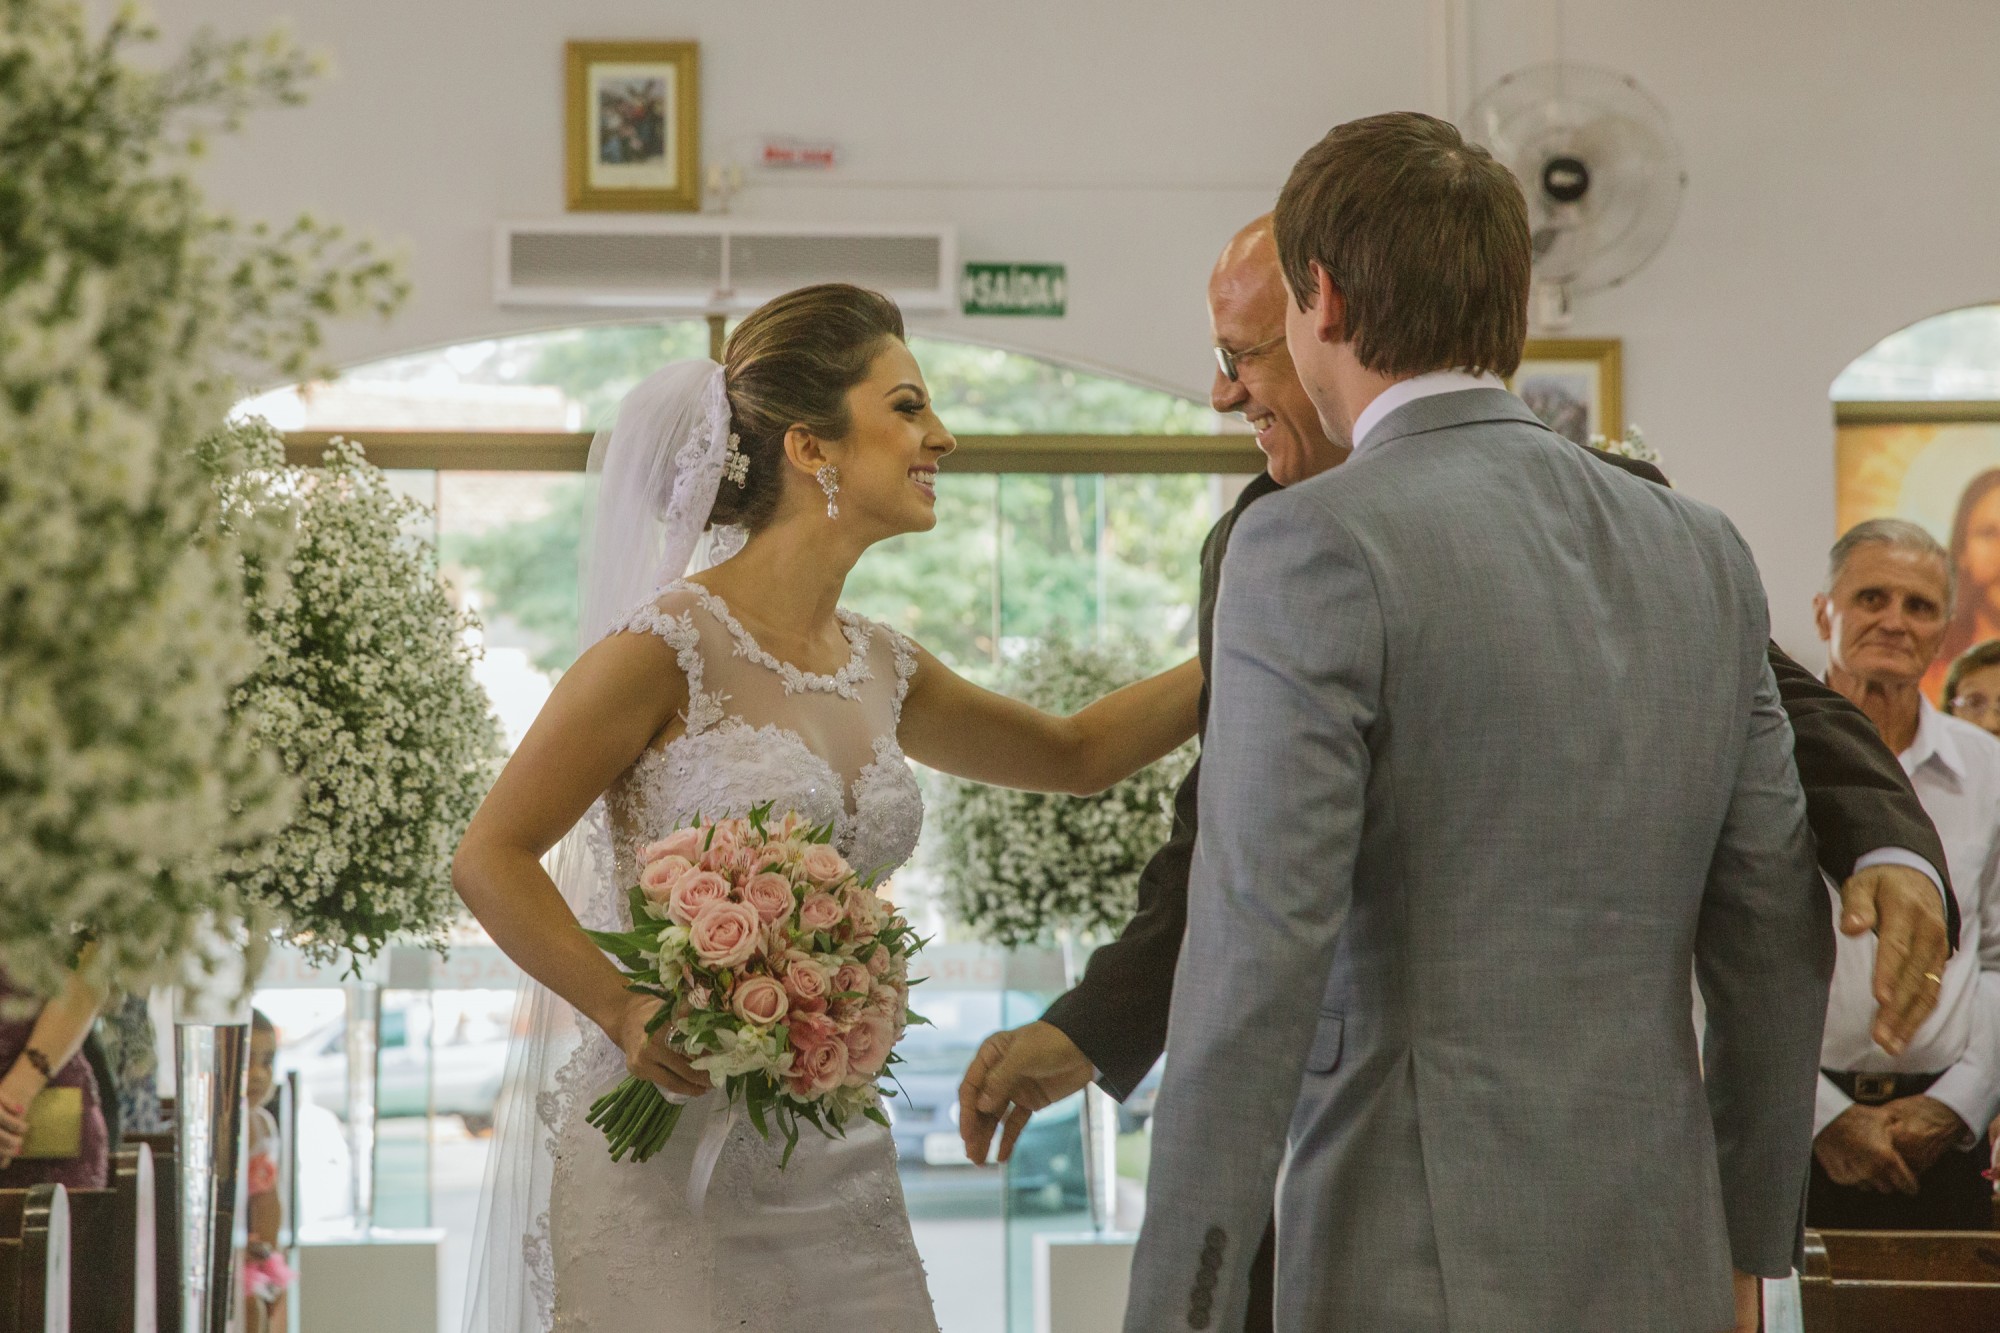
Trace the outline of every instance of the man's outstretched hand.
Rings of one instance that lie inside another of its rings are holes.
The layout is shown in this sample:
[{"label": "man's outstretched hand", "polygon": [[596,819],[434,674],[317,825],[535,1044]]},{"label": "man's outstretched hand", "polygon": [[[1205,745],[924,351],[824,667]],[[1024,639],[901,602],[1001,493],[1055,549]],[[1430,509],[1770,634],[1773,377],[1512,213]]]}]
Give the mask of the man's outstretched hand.
[{"label": "man's outstretched hand", "polygon": [[1950,952],[1943,900],[1937,885],[1928,876],[1907,866],[1888,864],[1857,871],[1843,886],[1840,929],[1847,935],[1858,936],[1874,929],[1879,938],[1872,992],[1879,1007],[1871,1035],[1876,1043],[1891,1054],[1900,1054],[1938,1003],[1941,977]]},{"label": "man's outstretched hand", "polygon": [[960,1088],[960,1130],[967,1154],[974,1163],[986,1164],[996,1131],[1001,1133],[999,1160],[1005,1163],[1032,1114],[1088,1086],[1096,1073],[1091,1063],[1064,1032],[1048,1023],[1039,1021],[1020,1028],[995,1033],[984,1042],[970,1066]]}]

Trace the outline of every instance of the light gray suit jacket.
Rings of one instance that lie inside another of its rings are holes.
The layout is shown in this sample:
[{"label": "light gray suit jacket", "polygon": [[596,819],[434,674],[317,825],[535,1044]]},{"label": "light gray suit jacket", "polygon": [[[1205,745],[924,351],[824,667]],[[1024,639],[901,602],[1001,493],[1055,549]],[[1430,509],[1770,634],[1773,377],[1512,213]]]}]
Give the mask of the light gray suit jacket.
[{"label": "light gray suit jacket", "polygon": [[[1188,932],[1174,993],[1145,1227],[1135,1261],[1127,1331],[1241,1328],[1248,1268],[1278,1189],[1278,1333],[1661,1331],[1711,1333],[1731,1326],[1730,1269],[1785,1274],[1800,1238],[1819,1043],[1834,948],[1784,717],[1766,660],[1766,598],[1746,544],[1717,510],[1599,464],[1543,427],[1511,393],[1481,388],[1414,401],[1387,416],[1369,449],[1338,469],[1261,501],[1241,519],[1223,569]],[[1691,970],[1708,1002],[1705,1088],[1690,1013]]]}]

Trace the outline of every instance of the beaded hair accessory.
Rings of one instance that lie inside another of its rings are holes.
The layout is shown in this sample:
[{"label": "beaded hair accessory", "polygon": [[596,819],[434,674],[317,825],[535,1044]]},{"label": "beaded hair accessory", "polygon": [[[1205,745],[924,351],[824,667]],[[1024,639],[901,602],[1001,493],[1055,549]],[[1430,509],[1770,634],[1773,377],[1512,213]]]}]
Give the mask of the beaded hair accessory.
[{"label": "beaded hair accessory", "polygon": [[750,464],[748,456],[740,450],[740,435],[732,432],[728,437],[723,473],[724,478],[732,482],[740,489],[746,488]]}]

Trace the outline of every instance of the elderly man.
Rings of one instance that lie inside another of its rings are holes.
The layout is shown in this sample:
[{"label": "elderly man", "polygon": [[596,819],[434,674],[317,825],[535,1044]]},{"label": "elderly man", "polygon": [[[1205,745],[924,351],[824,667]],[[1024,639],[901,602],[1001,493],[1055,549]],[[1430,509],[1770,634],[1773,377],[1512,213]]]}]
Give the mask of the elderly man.
[{"label": "elderly man", "polygon": [[1919,685],[1939,651],[1950,614],[1952,572],[1945,549],[1921,528],[1899,520],[1875,520],[1854,527],[1832,550],[1827,588],[1814,602],[1818,632],[1829,648],[1828,682],[1866,713],[1901,762],[1943,841],[1963,924],[1956,954],[1929,982],[1940,992],[1936,1012],[1899,1054],[1889,1055],[1869,1038],[1869,982],[1878,950],[1866,937],[1840,940],[1823,1046],[1808,1224],[1836,1229],[1990,1230],[1993,1191],[1981,1174],[1992,1154],[1980,1134],[2000,1106],[2000,820],[2000,743],[1971,723],[1943,715],[1923,697]]},{"label": "elderly man", "polygon": [[[1940,866],[1944,856],[1903,774],[1859,711],[1773,647],[1771,658],[1796,737],[1797,762],[1823,869],[1844,887],[1842,929],[1853,934],[1879,929],[1884,942],[1877,980],[1878,1040],[1897,1045],[1922,1023],[1934,994],[1920,979],[1943,962],[1949,938],[1937,886],[1912,865]],[[972,1159],[985,1162],[997,1131],[1004,1160],[1030,1114],[1079,1090],[1094,1078],[1121,1099],[1134,1090],[1164,1050],[1170,998],[1186,923],[1188,878],[1197,830],[1198,765],[1176,797],[1174,833],[1140,877],[1138,912],[1117,940],[1097,950],[1080,985],[1054,1002],[1041,1021],[990,1037],[976,1058],[961,1088],[961,1125]],[[1254,426],[1269,470],[1251,482],[1204,542],[1199,617],[1202,657],[1207,663],[1220,568],[1235,523],[1254,502],[1335,467],[1349,456],[1349,442],[1329,437],[1291,362],[1283,333],[1287,298],[1269,215],[1247,225],[1223,250],[1209,279],[1208,298],[1218,367],[1210,398],[1217,413],[1239,413]],[[1249,1301],[1248,1330],[1270,1328],[1270,1255],[1268,1234]],[[1593,455],[1664,484],[1665,478],[1645,464]]]}]

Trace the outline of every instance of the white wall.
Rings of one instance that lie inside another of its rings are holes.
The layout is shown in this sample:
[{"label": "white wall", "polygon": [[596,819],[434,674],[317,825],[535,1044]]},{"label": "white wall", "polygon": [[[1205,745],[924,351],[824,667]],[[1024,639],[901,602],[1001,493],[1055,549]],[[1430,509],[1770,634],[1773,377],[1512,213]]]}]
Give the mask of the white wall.
[{"label": "white wall", "polygon": [[[1270,204],[1294,156],[1334,122],[1377,110],[1436,106],[1437,88],[1478,89],[1514,67],[1549,58],[1556,29],[1547,0],[1240,0],[1227,6],[1178,0],[1024,0],[980,5],[808,0],[540,3],[523,0],[177,0],[164,18],[172,36],[202,23],[243,31],[289,15],[303,38],[334,53],[336,72],[307,109],[269,113],[214,155],[214,192],[246,212],[279,217],[307,207],[407,244],[417,294],[392,326],[339,329],[333,351],[344,361],[570,319],[496,309],[488,295],[491,222],[561,213],[561,43],[570,38],[695,38],[703,44],[704,158],[750,158],[765,133],[835,139],[844,157],[834,174],[806,177],[755,172],[733,211],[755,217],[955,223],[965,258],[1067,262],[1071,312],[1065,321],[923,319],[923,329],[1018,346],[1200,395],[1209,380],[1203,278],[1222,239]],[[1692,179],[1680,221],[1661,256],[1622,289],[1585,300],[1571,333],[1625,338],[1627,416],[1644,425],[1682,486],[1729,509],[1763,561],[1779,634],[1815,662],[1807,604],[1832,527],[1831,378],[1873,340],[1925,313],[2000,296],[1999,9],[1988,0],[1758,0],[1569,0],[1560,26],[1566,55],[1632,73],[1668,106]]]}]

